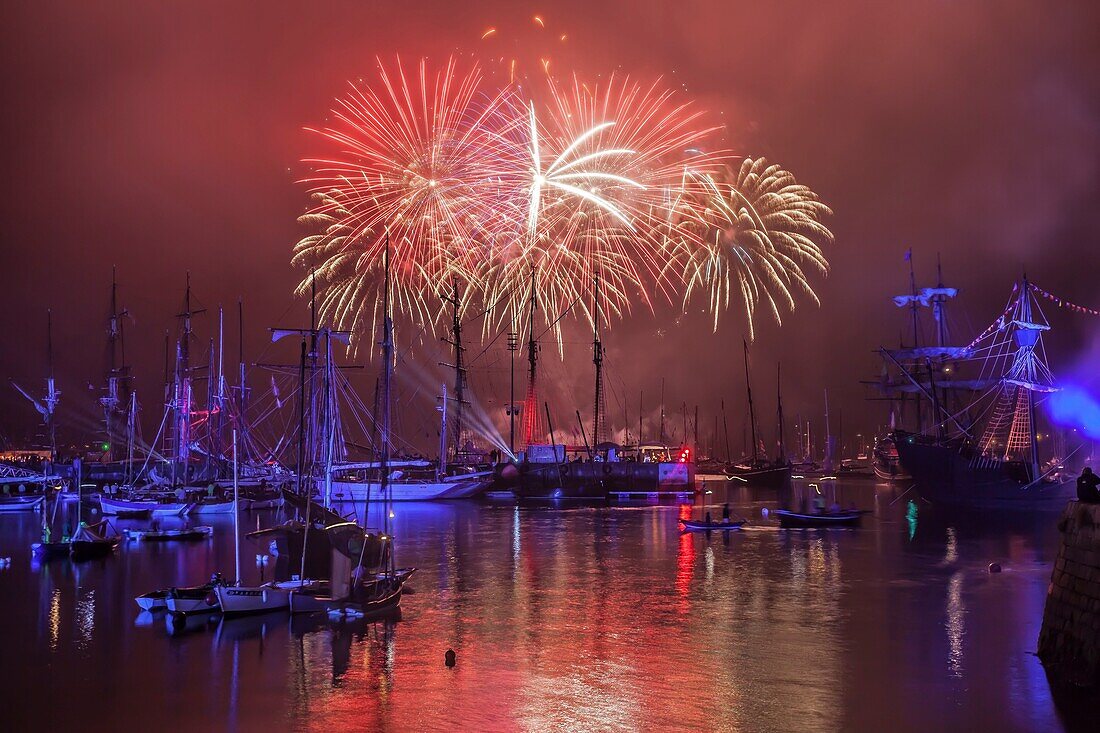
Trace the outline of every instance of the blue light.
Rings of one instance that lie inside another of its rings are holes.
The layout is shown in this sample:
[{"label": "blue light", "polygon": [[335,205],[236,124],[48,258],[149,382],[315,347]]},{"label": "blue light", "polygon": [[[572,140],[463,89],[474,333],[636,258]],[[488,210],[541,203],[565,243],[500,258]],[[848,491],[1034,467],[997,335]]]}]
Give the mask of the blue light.
[{"label": "blue light", "polygon": [[1058,425],[1080,429],[1088,437],[1092,439],[1100,439],[1100,401],[1085,389],[1077,386],[1068,386],[1058,392],[1053,393],[1049,401],[1049,411],[1051,419]]}]

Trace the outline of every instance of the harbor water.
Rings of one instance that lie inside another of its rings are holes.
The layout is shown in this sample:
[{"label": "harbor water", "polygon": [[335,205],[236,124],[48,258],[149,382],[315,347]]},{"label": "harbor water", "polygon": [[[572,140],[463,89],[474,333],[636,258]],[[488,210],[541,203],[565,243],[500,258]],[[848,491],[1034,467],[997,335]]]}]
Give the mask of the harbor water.
[{"label": "harbor water", "polygon": [[[213,571],[234,574],[232,516],[213,516],[194,522],[216,526],[213,539],[181,544],[124,543],[112,558],[80,564],[32,562],[30,544],[38,539],[40,518],[34,513],[0,515],[0,555],[12,560],[0,573],[0,716],[5,730],[128,729],[228,731],[429,730],[1032,731],[1072,729],[1075,709],[1054,696],[1034,651],[1058,536],[1055,513],[949,513],[900,488],[855,480],[838,486],[836,501],[871,511],[856,530],[782,530],[764,511],[777,507],[776,492],[714,482],[687,504],[521,508],[509,503],[473,502],[395,505],[398,566],[418,567],[398,620],[333,622],[277,614],[223,621],[214,616],[175,627],[161,615],[140,614],[133,597],[156,588],[203,583]],[[720,516],[725,501],[750,522],[742,532],[681,534],[679,517]],[[259,581],[265,548],[241,541],[245,580]],[[242,515],[250,528],[282,521],[277,510]],[[448,648],[458,655],[454,668],[443,664]],[[148,526],[148,521],[119,520],[117,526]]]}]

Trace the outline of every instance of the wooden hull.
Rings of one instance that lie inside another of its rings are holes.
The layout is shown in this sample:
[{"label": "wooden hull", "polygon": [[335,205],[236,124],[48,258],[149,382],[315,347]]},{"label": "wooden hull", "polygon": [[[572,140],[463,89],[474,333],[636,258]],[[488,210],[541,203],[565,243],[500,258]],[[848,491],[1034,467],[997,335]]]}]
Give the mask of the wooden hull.
[{"label": "wooden hull", "polygon": [[290,591],[278,588],[273,584],[266,584],[261,586],[248,587],[242,586],[219,586],[216,590],[217,597],[223,614],[228,616],[264,613],[275,611],[285,610],[289,608]]},{"label": "wooden hull", "polygon": [[806,514],[777,509],[774,513],[778,516],[781,528],[851,528],[860,526],[862,514],[858,512],[841,512],[830,514]]},{"label": "wooden hull", "polygon": [[211,537],[213,533],[213,528],[209,526],[201,526],[188,529],[172,530],[123,530],[129,540],[149,542],[185,541],[193,541],[205,539]]},{"label": "wooden hull", "polygon": [[118,538],[110,538],[101,540],[79,540],[71,542],[71,556],[72,560],[77,562],[105,557],[111,554],[116,548],[119,542]]},{"label": "wooden hull", "polygon": [[191,503],[181,502],[159,502],[151,500],[130,500],[112,499],[105,497],[100,497],[100,507],[102,514],[116,516],[121,512],[147,511],[153,516],[182,516],[191,507]]},{"label": "wooden hull", "polygon": [[142,610],[151,612],[156,611],[167,610],[167,599],[169,591],[164,590],[147,593],[136,597],[135,601]]},{"label": "wooden hull", "polygon": [[744,521],[730,522],[709,522],[679,519],[683,531],[736,531],[741,529],[745,523]]},{"label": "wooden hull", "polygon": [[1046,480],[1032,481],[1030,466],[1019,462],[1006,462],[989,460],[972,454],[965,448],[923,442],[913,435],[911,440],[903,435],[896,440],[903,467],[910,471],[922,496],[931,501],[945,504],[1011,508],[1062,507],[1064,502],[1076,496],[1076,485],[1073,479]]}]

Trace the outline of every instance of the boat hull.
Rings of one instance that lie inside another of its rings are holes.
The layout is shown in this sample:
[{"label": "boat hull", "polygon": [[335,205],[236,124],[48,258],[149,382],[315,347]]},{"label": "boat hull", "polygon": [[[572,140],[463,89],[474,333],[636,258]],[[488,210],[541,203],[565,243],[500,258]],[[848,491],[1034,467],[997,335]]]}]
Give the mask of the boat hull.
[{"label": "boat hull", "polygon": [[136,597],[135,601],[142,610],[151,612],[156,611],[167,610],[167,603],[168,591],[161,590],[148,593]]},{"label": "boat hull", "polygon": [[217,597],[223,614],[227,616],[253,614],[284,610],[289,608],[290,591],[281,589],[271,584],[252,587],[236,586],[219,586],[216,590]]},{"label": "boat hull", "polygon": [[789,464],[781,466],[772,466],[757,468],[742,468],[734,466],[729,469],[728,474],[732,480],[739,481],[751,486],[766,488],[781,488],[789,484],[792,473],[792,468]]},{"label": "boat hull", "polygon": [[[403,482],[399,480],[388,483],[389,498],[394,501],[422,501],[445,500],[473,498],[484,492],[493,481],[492,472],[482,472],[476,474],[448,477],[439,482]],[[367,481],[359,482],[333,480],[331,486],[331,503],[351,503],[384,501],[380,483]],[[319,485],[319,490],[323,493],[324,487]]]},{"label": "boat hull", "polygon": [[99,540],[76,540],[71,543],[71,556],[72,560],[77,562],[105,557],[113,553],[119,542],[118,538],[110,538]]},{"label": "boat hull", "polygon": [[184,502],[159,502],[151,500],[130,500],[114,499],[100,496],[100,509],[102,514],[116,516],[122,513],[143,512],[148,511],[151,516],[180,516],[186,513],[192,505]]},{"label": "boat hull", "polygon": [[40,495],[32,497],[23,497],[19,496],[13,497],[0,498],[0,513],[30,511],[38,510],[43,504],[45,497]]},{"label": "boat hull", "polygon": [[689,520],[679,520],[682,527],[683,531],[736,531],[741,529],[745,523],[744,521],[730,522],[709,522]]},{"label": "boat hull", "polygon": [[[234,502],[230,499],[229,501],[206,503],[197,503],[193,504],[187,513],[191,515],[231,515],[234,511]],[[245,509],[243,500],[241,509]]]},{"label": "boat hull", "polygon": [[530,501],[602,501],[612,497],[627,498],[640,496],[689,494],[694,492],[695,466],[691,463],[652,463],[629,461],[584,461],[586,462],[541,463],[530,462],[518,464],[519,477],[514,492],[519,499]]},{"label": "boat hull", "polygon": [[847,528],[858,527],[861,523],[862,514],[858,512],[842,512],[819,514],[807,514],[777,509],[774,513],[779,517],[780,528]]},{"label": "boat hull", "polygon": [[1076,496],[1076,486],[1074,480],[1067,478],[1031,481],[1029,466],[1018,462],[992,461],[973,454],[961,447],[923,442],[915,436],[911,441],[907,438],[899,439],[897,443],[902,465],[912,475],[918,490],[924,498],[937,503],[960,505],[1031,508],[1046,505],[1061,508],[1064,502]]}]

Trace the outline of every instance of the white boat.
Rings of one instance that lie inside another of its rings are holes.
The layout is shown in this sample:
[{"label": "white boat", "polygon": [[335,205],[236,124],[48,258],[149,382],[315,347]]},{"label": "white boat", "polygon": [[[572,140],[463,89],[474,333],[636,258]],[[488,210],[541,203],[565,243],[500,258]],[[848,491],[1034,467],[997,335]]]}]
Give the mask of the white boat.
[{"label": "white boat", "polygon": [[285,610],[289,608],[290,590],[282,588],[273,583],[268,583],[258,586],[219,586],[215,590],[223,615],[239,615],[261,613],[280,610]]},{"label": "white boat", "polygon": [[[188,514],[194,515],[233,514],[234,508],[234,502],[231,498],[223,500],[201,500],[192,504]],[[242,505],[242,509],[246,508]]]},{"label": "white boat", "polygon": [[101,513],[105,515],[113,515],[147,511],[153,516],[180,516],[186,513],[192,506],[191,502],[169,501],[160,501],[153,499],[125,500],[100,496],[99,500]]},{"label": "white boat", "polygon": [[162,590],[146,593],[135,598],[136,602],[142,610],[151,612],[168,609],[166,603],[169,591]]},{"label": "white boat", "polygon": [[[398,461],[387,465],[393,470],[387,483],[388,498],[394,501],[422,501],[472,498],[484,492],[493,482],[492,470],[457,474],[438,477],[433,463],[426,461]],[[333,477],[331,481],[331,503],[348,503],[385,500],[382,494],[378,462],[340,464],[333,467]]]},{"label": "white boat", "polygon": [[39,509],[46,497],[39,495],[37,496],[12,496],[0,498],[0,512],[33,511]]}]

